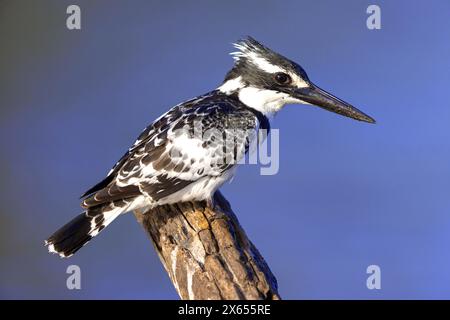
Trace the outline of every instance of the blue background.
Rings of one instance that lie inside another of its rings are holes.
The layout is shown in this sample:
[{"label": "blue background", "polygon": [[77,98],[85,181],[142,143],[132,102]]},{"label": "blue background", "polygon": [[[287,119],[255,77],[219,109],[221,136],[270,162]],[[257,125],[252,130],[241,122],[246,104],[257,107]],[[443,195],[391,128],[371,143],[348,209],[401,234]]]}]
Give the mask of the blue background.
[{"label": "blue background", "polygon": [[[0,242],[0,298],[118,298],[173,299],[177,295],[149,241],[132,215],[123,216],[69,261],[48,255],[42,240],[80,211],[78,196],[101,179],[134,140],[141,130],[172,105],[217,87],[232,64],[230,43],[245,35],[250,35],[301,64],[315,83],[358,107],[378,120],[375,126],[357,122],[308,106],[287,106],[276,118],[273,126],[280,129],[280,172],[273,176],[260,176],[258,166],[242,166],[233,182],[223,189],[249,236],[262,253],[278,280],[280,294],[286,299],[341,298],[450,298],[450,159],[449,136],[450,112],[450,1],[190,1],[4,1],[0,2],[0,199],[1,207]],[[67,6],[73,3],[80,5],[82,12],[82,31],[68,31],[65,24]],[[373,31],[366,29],[366,7],[373,2],[381,6],[382,30]],[[82,272],[82,290],[66,290],[66,267],[71,264],[80,265]],[[382,274],[382,290],[366,289],[366,267],[372,264],[380,265]]]}]

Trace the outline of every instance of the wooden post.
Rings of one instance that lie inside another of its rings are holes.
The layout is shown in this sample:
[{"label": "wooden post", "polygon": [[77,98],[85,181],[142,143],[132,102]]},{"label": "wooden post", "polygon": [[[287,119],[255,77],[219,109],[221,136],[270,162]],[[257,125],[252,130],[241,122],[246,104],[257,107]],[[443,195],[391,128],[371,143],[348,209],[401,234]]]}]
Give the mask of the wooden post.
[{"label": "wooden post", "polygon": [[244,299],[249,300],[264,299],[268,300],[280,299],[277,290],[277,282],[263,258],[254,245],[250,242],[227,201],[219,191],[215,195],[215,209],[207,207],[206,202],[184,203],[161,206],[146,212],[135,212],[136,218],[149,235],[169,276],[181,298],[185,300],[204,299],[226,300],[235,299]]}]

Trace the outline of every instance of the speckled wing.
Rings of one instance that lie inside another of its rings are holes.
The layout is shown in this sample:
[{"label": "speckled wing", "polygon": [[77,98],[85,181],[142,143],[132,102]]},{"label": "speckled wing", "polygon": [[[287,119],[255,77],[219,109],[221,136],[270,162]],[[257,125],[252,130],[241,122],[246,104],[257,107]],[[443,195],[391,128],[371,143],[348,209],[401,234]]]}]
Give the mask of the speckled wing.
[{"label": "speckled wing", "polygon": [[211,94],[200,98],[194,99],[174,107],[144,130],[135,143],[113,168],[104,180],[86,192],[83,196],[89,195],[82,203],[83,207],[90,208],[107,203],[136,197],[143,194],[154,203],[177,192],[204,177],[217,177],[236,164],[245,153],[261,122],[251,109],[235,104],[239,102],[225,95]]}]

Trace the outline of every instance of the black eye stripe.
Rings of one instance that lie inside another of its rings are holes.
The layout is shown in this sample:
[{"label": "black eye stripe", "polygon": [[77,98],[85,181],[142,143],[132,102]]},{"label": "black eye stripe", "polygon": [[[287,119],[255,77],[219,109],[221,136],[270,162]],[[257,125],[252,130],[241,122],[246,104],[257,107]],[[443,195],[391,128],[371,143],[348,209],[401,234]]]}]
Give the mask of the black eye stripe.
[{"label": "black eye stripe", "polygon": [[291,78],[288,74],[281,72],[277,73],[276,73],[274,77],[276,82],[280,84],[281,84],[285,85],[290,83],[291,82]]}]

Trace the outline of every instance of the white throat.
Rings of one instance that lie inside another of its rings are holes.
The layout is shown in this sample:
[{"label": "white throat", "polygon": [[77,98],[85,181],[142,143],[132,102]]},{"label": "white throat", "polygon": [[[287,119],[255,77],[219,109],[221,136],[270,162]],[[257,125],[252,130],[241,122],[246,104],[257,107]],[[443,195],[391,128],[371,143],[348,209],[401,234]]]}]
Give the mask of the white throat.
[{"label": "white throat", "polygon": [[270,117],[274,116],[278,111],[282,109],[285,104],[294,103],[305,103],[287,94],[279,91],[247,86],[241,81],[241,77],[236,77],[238,78],[228,80],[217,89],[226,94],[231,94],[237,92],[239,100],[247,106],[264,114],[265,116]]},{"label": "white throat", "polygon": [[272,90],[256,88],[257,87],[246,87],[238,91],[238,97],[240,101],[249,107],[254,109],[262,113],[266,116],[271,117],[275,115],[286,103],[293,102],[287,94],[280,92]]}]

